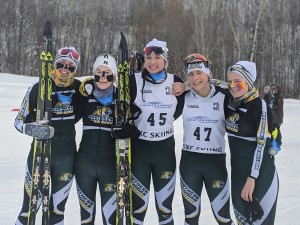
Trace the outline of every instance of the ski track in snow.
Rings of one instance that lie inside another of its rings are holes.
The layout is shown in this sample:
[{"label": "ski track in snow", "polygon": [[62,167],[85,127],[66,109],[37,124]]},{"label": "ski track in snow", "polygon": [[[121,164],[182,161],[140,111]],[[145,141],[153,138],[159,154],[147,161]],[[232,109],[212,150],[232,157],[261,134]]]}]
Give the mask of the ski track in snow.
[{"label": "ski track in snow", "polygon": [[[22,204],[23,192],[23,184],[25,165],[31,142],[31,138],[16,131],[13,124],[17,112],[11,110],[19,107],[28,87],[39,79],[35,77],[28,77],[16,75],[0,73],[0,116],[1,132],[0,141],[1,145],[0,156],[0,197],[1,201],[0,208],[0,225],[14,224]],[[285,99],[284,106],[284,124],[282,125],[283,143],[282,150],[276,158],[276,164],[279,177],[280,187],[277,208],[276,225],[300,225],[297,221],[297,216],[300,210],[300,178],[299,174],[300,168],[300,158],[299,149],[300,143],[299,132],[300,122],[299,118],[300,112],[300,101],[292,99]],[[65,216],[65,225],[69,225],[80,224],[79,206],[74,182],[70,194],[66,207]],[[184,211],[181,199],[179,180],[179,174],[177,174],[176,190],[173,203],[174,220],[177,225],[184,223]],[[217,223],[214,219],[205,190],[203,190],[202,199],[202,207],[199,225],[212,225]],[[158,223],[155,207],[153,189],[152,187],[151,191],[149,207],[145,219],[145,225],[154,225]],[[177,166],[179,163],[181,154],[182,136],[182,122],[180,118],[175,122],[175,134],[176,146]],[[97,194],[97,206],[96,225],[102,225],[99,194]],[[77,125],[77,143],[79,143],[81,138],[81,120]],[[230,174],[229,150],[227,145],[227,166]],[[40,213],[36,221],[40,221]],[[234,218],[233,211],[231,216]]]}]

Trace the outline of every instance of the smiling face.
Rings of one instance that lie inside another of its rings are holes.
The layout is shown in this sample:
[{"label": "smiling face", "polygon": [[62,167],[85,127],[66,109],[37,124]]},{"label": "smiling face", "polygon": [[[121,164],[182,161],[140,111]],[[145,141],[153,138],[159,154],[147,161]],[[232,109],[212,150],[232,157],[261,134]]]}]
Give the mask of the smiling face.
[{"label": "smiling face", "polygon": [[227,75],[228,85],[229,83],[230,88],[230,92],[234,98],[239,98],[246,94],[248,92],[249,88],[249,87],[246,83],[244,79],[239,75],[235,73],[231,72],[230,71]]},{"label": "smiling face", "polygon": [[190,85],[200,96],[205,97],[209,94],[210,90],[209,81],[209,76],[204,72],[200,70],[194,70],[188,74],[188,81]]},{"label": "smiling face", "polygon": [[101,66],[98,67],[95,72],[95,80],[97,85],[99,89],[104,90],[108,89],[112,84],[113,86],[114,76],[111,70],[106,66],[101,65]]},{"label": "smiling face", "polygon": [[159,73],[164,70],[165,64],[165,60],[160,56],[154,53],[151,54],[147,56],[146,55],[145,62],[145,67],[150,74]]}]

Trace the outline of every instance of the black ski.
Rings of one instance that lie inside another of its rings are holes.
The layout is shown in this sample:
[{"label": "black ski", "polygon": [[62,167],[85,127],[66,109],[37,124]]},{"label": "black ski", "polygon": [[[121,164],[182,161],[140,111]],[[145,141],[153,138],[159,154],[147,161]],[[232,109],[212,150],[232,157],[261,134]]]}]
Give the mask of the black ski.
[{"label": "black ski", "polygon": [[[30,203],[28,215],[28,225],[35,225],[36,216],[40,198],[42,201],[42,225],[49,225],[49,211],[50,175],[51,139],[42,139],[34,138],[34,150],[32,168],[32,177],[31,190]],[[50,21],[47,21],[44,28],[43,36],[47,44],[47,51],[40,54],[41,66],[41,70],[39,80],[37,103],[36,120],[37,124],[40,120],[49,121],[46,125],[51,125],[52,92],[52,80],[49,76],[49,73],[52,67],[52,60],[53,60],[51,52],[52,50],[52,34],[51,25]]]},{"label": "black ski", "polygon": [[[116,194],[117,205],[116,216],[116,225],[124,225],[124,217],[125,219],[126,225],[133,225],[132,206],[132,196],[131,173],[131,141],[129,137],[124,139],[116,139],[116,157],[117,161],[116,166],[117,175]],[[129,67],[128,48],[126,39],[123,33],[121,33],[121,39],[119,47],[118,68],[118,98],[115,102],[115,113],[116,121],[115,125],[118,127],[125,123],[127,123],[130,116],[130,102],[129,71]]]}]

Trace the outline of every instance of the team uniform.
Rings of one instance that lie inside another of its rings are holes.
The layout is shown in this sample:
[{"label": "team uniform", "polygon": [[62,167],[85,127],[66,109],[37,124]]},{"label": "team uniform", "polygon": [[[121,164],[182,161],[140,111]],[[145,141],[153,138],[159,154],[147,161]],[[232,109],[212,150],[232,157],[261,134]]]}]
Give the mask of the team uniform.
[{"label": "team uniform", "polygon": [[[97,184],[99,185],[101,201],[103,224],[108,225],[115,225],[116,221],[116,169],[115,140],[111,135],[111,128],[114,123],[114,109],[113,98],[104,100],[106,102],[101,102],[92,94],[85,97],[81,95],[81,99],[79,108],[82,114],[83,126],[83,131],[82,138],[77,155],[75,169],[75,174],[77,186],[77,191],[80,205],[81,219],[81,224],[95,224],[96,204],[96,198]],[[95,88],[94,78],[83,82],[80,89],[82,89],[84,84],[91,84]],[[116,94],[116,90],[114,89],[114,94]]]},{"label": "team uniform", "polygon": [[185,94],[184,103],[182,114],[184,132],[182,154],[179,170],[180,170],[180,180],[183,202],[185,210],[185,225],[197,225],[200,216],[201,208],[201,195],[204,183],[210,201],[214,216],[218,224],[234,224],[231,219],[229,210],[230,202],[229,182],[226,165],[225,142],[225,122],[229,93],[227,88],[223,83],[215,82],[211,82],[210,87],[210,94],[206,97],[201,97],[192,89]]},{"label": "team uniform", "polygon": [[138,140],[132,140],[132,174],[133,196],[133,210],[134,224],[143,224],[149,201],[149,196],[151,177],[152,176],[155,193],[156,206],[160,224],[174,224],[172,213],[172,203],[175,187],[175,172],[176,168],[174,130],[173,125],[174,120],[179,117],[177,107],[181,98],[172,95],[172,84],[175,82],[182,82],[180,78],[172,74],[166,74],[164,82],[154,84],[145,79],[142,74],[148,72],[145,70],[141,73],[137,73],[131,77],[131,94],[132,102],[141,109],[142,112],[138,119],[134,121],[141,134]]},{"label": "team uniform", "polygon": [[[78,91],[81,82],[75,79],[70,87],[57,87],[53,81],[52,91],[52,111],[51,126],[55,128],[55,133],[51,140],[51,189],[50,212],[50,224],[60,225],[64,224],[64,215],[65,205],[72,185],[74,170],[74,164],[76,155],[75,128],[75,123],[80,119],[77,117]],[[15,120],[15,126],[18,131],[22,132],[22,124],[34,122],[36,121],[36,111],[38,91],[38,82],[29,88],[24,98],[19,112]],[[25,176],[23,206],[16,222],[16,225],[27,224],[32,178],[32,169],[33,151],[34,147],[32,142],[30,152],[27,161]],[[38,201],[38,207],[41,205],[41,196]]]},{"label": "team uniform", "polygon": [[253,196],[257,197],[260,201],[260,204],[263,209],[264,213],[261,219],[252,224],[269,225],[274,224],[279,184],[278,177],[274,163],[268,153],[270,142],[270,131],[272,131],[272,115],[271,110],[261,98],[256,97],[256,98],[240,105],[236,110],[232,109],[229,110],[229,114],[226,120],[226,130],[228,134],[230,150],[231,152],[231,164],[232,200],[236,217],[239,224],[247,224],[246,207],[241,197],[242,190],[248,177],[251,177],[255,179],[255,186]]}]

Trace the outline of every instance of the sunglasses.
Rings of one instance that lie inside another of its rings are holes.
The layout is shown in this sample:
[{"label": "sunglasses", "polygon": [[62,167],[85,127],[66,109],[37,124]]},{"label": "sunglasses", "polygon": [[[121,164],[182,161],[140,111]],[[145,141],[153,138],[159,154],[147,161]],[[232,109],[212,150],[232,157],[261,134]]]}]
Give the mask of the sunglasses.
[{"label": "sunglasses", "polygon": [[147,56],[151,54],[153,52],[158,55],[161,54],[165,53],[164,52],[162,48],[161,47],[153,46],[148,46],[150,47],[146,47],[145,46],[144,51]]},{"label": "sunglasses", "polygon": [[61,62],[57,62],[56,64],[56,68],[58,69],[62,69],[61,68],[69,70],[71,73],[75,71],[76,67],[75,66],[66,64]]},{"label": "sunglasses", "polygon": [[66,48],[62,48],[64,49],[60,49],[58,53],[59,55],[64,56],[70,57],[77,62],[79,62],[80,58],[80,56],[78,52],[74,49]]}]

